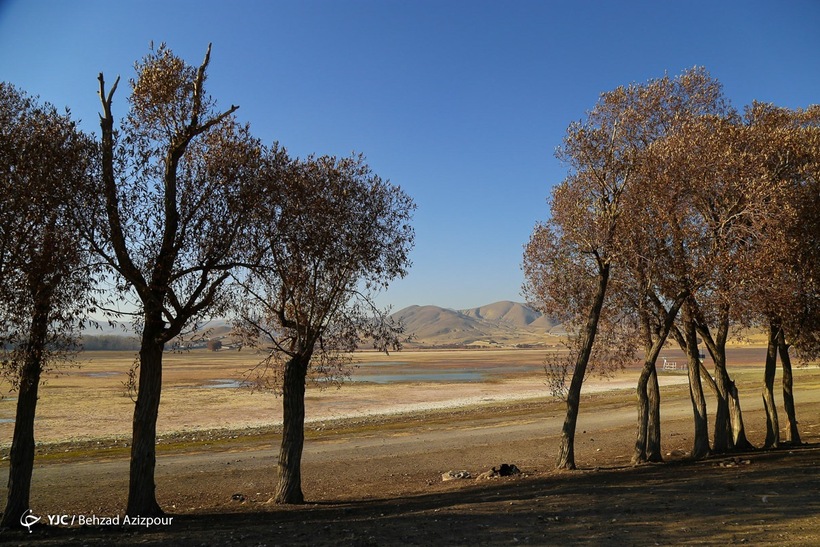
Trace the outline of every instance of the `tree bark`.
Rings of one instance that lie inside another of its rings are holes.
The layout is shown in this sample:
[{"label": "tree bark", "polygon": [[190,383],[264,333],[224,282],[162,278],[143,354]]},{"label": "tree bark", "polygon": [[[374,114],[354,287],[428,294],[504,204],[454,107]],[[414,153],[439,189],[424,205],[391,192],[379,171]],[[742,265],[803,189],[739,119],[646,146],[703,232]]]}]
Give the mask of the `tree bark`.
[{"label": "tree bark", "polygon": [[602,263],[599,268],[597,289],[584,331],[581,347],[576,363],[567,397],[567,412],[562,428],[561,440],[557,468],[562,469],[576,469],[574,454],[574,440],[580,401],[580,394],[585,374],[596,334],[608,283],[610,266]]},{"label": "tree bark", "polygon": [[641,312],[641,327],[643,332],[645,360],[638,384],[638,431],[635,450],[632,460],[634,464],[646,462],[658,462],[662,461],[660,442],[661,435],[660,412],[660,393],[657,374],[656,363],[662,349],[673,327],[675,319],[689,291],[679,294],[672,308],[668,312],[663,306],[659,299],[655,298],[655,304],[663,314],[664,320],[654,340],[653,339],[650,316],[645,311]]},{"label": "tree bark", "polygon": [[783,374],[782,380],[784,405],[786,411],[788,422],[788,437],[786,443],[798,445],[802,443],[798,428],[798,423],[796,418],[795,407],[793,392],[793,379],[791,362],[789,352],[789,347],[785,340],[785,336],[781,328],[778,338],[778,346]]},{"label": "tree bark", "polygon": [[660,395],[655,361],[647,361],[640,375],[637,388],[638,400],[638,424],[636,444],[632,460],[633,464],[649,462],[662,462],[662,456],[660,446]]},{"label": "tree bark", "polygon": [[701,367],[695,324],[691,313],[690,306],[686,306],[683,313],[684,333],[688,358],[688,371],[690,394],[693,409],[694,425],[694,437],[691,457],[697,459],[705,457],[709,454],[709,446],[706,401],[704,396],[699,372]]},{"label": "tree bark", "polygon": [[728,395],[729,387],[731,383],[725,368],[725,363],[721,360],[726,357],[723,355],[715,355],[715,382],[717,387],[716,394],[716,409],[714,423],[714,432],[712,452],[718,454],[730,451],[733,447],[733,439],[730,415]]},{"label": "tree bark", "polygon": [[283,385],[283,430],[277,468],[278,480],[274,496],[274,502],[278,504],[300,504],[304,503],[301,481],[301,461],[304,444],[305,398],[305,383],[308,364],[310,360],[310,354],[293,356],[285,366]]},{"label": "tree bark", "polygon": [[738,392],[736,385],[732,380],[729,385],[728,391],[730,416],[731,421],[733,442],[735,450],[753,450],[755,448],[745,435],[745,427],[743,421]]},{"label": "tree bark", "polygon": [[45,297],[37,306],[31,326],[24,364],[21,372],[13,436],[9,459],[8,496],[0,527],[5,528],[22,528],[21,518],[30,507],[30,494],[35,452],[34,424],[40,379],[42,368],[42,357],[47,337],[48,321],[50,306],[50,297]]},{"label": "tree bark", "polygon": [[659,462],[663,461],[661,449],[661,432],[660,409],[660,393],[656,366],[653,365],[650,378],[648,384],[649,410],[648,437],[646,448],[646,459],[650,462]]},{"label": "tree bark", "polygon": [[774,397],[774,382],[776,369],[777,353],[777,338],[780,328],[774,321],[770,322],[764,377],[764,381],[763,398],[767,419],[766,425],[767,431],[764,448],[773,448],[779,446],[779,425],[776,407]]},{"label": "tree bark", "polygon": [[648,459],[647,451],[649,422],[650,404],[649,397],[647,389],[651,373],[649,366],[646,360],[640,374],[637,387],[638,410],[637,423],[637,431],[635,449],[632,459],[633,464],[645,463]]},{"label": "tree bark", "polygon": [[729,306],[724,306],[721,311],[715,338],[702,317],[698,316],[697,328],[707,347],[715,365],[714,384],[713,389],[716,399],[716,411],[714,424],[713,453],[723,453],[738,448],[751,448],[751,444],[746,439],[739,399],[734,383],[729,376],[727,368],[726,347],[730,324],[729,317]]},{"label": "tree bark", "polygon": [[[653,339],[652,319],[646,310],[639,312],[644,344],[644,366],[638,379],[638,432],[632,464],[663,461],[661,450],[661,391],[658,382],[657,361],[662,349],[674,327],[675,322],[681,307],[688,297],[689,291],[684,291],[677,296],[671,308],[668,312],[660,299],[653,295],[649,297],[664,320]],[[675,330],[675,337],[679,336],[680,332]]]},{"label": "tree bark", "polygon": [[164,513],[156,500],[155,474],[156,462],[156,426],[160,401],[162,380],[162,363],[164,347],[163,335],[164,323],[157,313],[154,317],[146,318],[141,344],[138,393],[133,417],[129,491],[126,514],[130,516],[159,516]]}]

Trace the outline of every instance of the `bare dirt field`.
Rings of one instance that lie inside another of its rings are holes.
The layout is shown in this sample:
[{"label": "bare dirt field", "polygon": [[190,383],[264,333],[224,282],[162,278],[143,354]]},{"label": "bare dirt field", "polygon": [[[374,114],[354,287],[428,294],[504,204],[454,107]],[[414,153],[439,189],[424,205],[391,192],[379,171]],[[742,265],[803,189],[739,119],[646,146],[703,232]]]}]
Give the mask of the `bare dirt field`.
[{"label": "bare dirt field", "polygon": [[[269,503],[275,480],[275,457],[281,418],[280,402],[273,394],[248,392],[231,387],[250,363],[226,352],[168,355],[159,427],[157,497],[172,520],[169,525],[34,526],[28,531],[0,531],[0,543],[51,545],[74,544],[274,545],[719,544],[735,543],[793,545],[820,544],[820,368],[796,369],[795,392],[804,445],[686,461],[691,442],[691,408],[683,373],[661,373],[664,463],[635,467],[629,465],[635,433],[634,371],[623,371],[607,382],[592,376],[583,396],[576,443],[577,472],[553,470],[565,405],[547,396],[541,366],[543,351],[412,352],[390,355],[366,354],[354,377],[367,374],[373,382],[404,372],[411,381],[384,383],[351,383],[340,390],[309,389],[307,439],[303,461],[303,487],[308,504],[284,508]],[[121,354],[98,354],[91,362],[47,383],[38,408],[38,448],[32,492],[32,514],[113,518],[125,508],[131,400],[123,396],[121,383],[131,359]],[[760,446],[766,433],[761,398],[761,348],[738,348],[731,354],[750,440]],[[524,473],[513,477],[441,481],[443,472],[467,470],[473,477],[503,463],[515,464]],[[0,423],[3,455],[7,455],[12,423]],[[0,419],[13,417],[13,403],[0,402]],[[670,351],[669,360],[684,360]]]}]

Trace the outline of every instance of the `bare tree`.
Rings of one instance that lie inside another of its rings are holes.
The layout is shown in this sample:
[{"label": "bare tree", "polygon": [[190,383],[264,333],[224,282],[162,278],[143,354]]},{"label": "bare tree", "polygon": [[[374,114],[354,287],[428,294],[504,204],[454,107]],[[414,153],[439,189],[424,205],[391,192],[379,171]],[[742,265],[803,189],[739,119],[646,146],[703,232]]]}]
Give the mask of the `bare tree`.
[{"label": "bare tree", "polygon": [[278,480],[274,500],[278,503],[303,503],[301,459],[304,442],[305,397],[306,379],[311,375],[334,381],[344,375],[349,353],[368,338],[378,350],[398,349],[400,331],[372,301],[373,291],[386,287],[391,280],[404,276],[409,265],[408,254],[414,241],[410,220],[414,204],[402,190],[373,174],[360,155],[347,158],[311,157],[303,161],[288,159],[284,151],[273,146],[259,190],[264,204],[254,211],[261,262],[238,282],[241,287],[239,323],[251,342],[261,339],[270,351],[261,370],[274,376],[266,379],[281,389],[283,401],[283,435],[278,461]]},{"label": "bare tree", "polygon": [[233,117],[236,106],[220,112],[204,89],[210,57],[210,45],[201,66],[193,68],[162,45],[136,64],[137,78],[131,81],[130,111],[120,130],[116,130],[111,106],[119,79],[107,90],[102,73],[99,77],[99,90],[102,107],[102,178],[100,192],[106,222],[92,228],[97,250],[118,276],[118,288],[135,297],[141,340],[137,394],[134,415],[127,514],[147,516],[163,513],[156,499],[154,479],[156,427],[161,392],[163,351],[172,339],[193,326],[200,316],[218,311],[221,293],[241,249],[247,211],[253,207],[254,194],[247,190],[257,171],[261,149],[259,143]]},{"label": "bare tree", "polygon": [[18,392],[14,432],[9,460],[8,498],[0,527],[21,527],[20,518],[28,510],[35,449],[34,424],[40,379],[51,367],[70,358],[77,347],[77,337],[86,315],[92,308],[94,271],[89,260],[89,254],[80,237],[74,207],[85,207],[81,194],[94,165],[94,142],[78,130],[68,114],[60,115],[52,105],[40,106],[35,100],[8,84],[0,82],[0,254],[0,362],[3,374]]}]

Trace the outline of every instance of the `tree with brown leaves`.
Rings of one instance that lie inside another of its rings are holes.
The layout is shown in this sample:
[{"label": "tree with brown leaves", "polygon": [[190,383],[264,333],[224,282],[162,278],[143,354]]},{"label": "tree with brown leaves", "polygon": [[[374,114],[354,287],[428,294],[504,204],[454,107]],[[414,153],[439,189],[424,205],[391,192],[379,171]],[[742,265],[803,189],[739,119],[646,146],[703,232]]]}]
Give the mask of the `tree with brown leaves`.
[{"label": "tree with brown leaves", "polygon": [[68,114],[59,114],[52,105],[43,105],[7,83],[0,82],[0,257],[0,362],[4,374],[18,394],[14,430],[9,459],[8,497],[0,527],[21,527],[20,517],[28,510],[35,449],[34,425],[40,377],[58,363],[69,359],[78,346],[77,335],[93,304],[94,270],[79,231],[77,208],[88,207],[82,191],[93,174],[95,148],[92,140],[78,130]]},{"label": "tree with brown leaves", "polygon": [[301,478],[301,459],[304,442],[305,398],[306,381],[310,376],[331,383],[346,376],[350,353],[367,338],[378,350],[398,349],[401,330],[373,303],[373,292],[386,287],[389,282],[406,274],[414,234],[409,221],[415,204],[401,189],[375,175],[360,156],[341,158],[324,156],[292,161],[280,147],[271,148],[258,191],[263,203],[254,211],[254,239],[260,261],[243,277],[238,279],[238,324],[251,344],[264,343],[270,352],[258,370],[261,380],[281,390],[283,405],[283,431],[278,460],[278,478],[274,498],[275,503],[299,504],[304,502]]},{"label": "tree with brown leaves", "polygon": [[768,331],[768,346],[764,374],[763,398],[767,416],[766,447],[776,447],[781,443],[780,429],[774,395],[774,380],[778,355],[781,359],[783,400],[788,422],[786,443],[801,443],[794,402],[790,349],[793,345],[803,360],[815,359],[820,353],[818,334],[820,330],[820,288],[817,284],[820,274],[820,213],[818,179],[820,172],[820,111],[817,107],[793,110],[762,103],[753,103],[746,111],[744,119],[747,129],[755,138],[755,162],[761,166],[766,183],[771,189],[771,196],[767,203],[768,213],[757,218],[755,225],[757,232],[764,235],[754,249],[749,290],[745,297]]},{"label": "tree with brown leaves", "polygon": [[674,78],[667,77],[647,85],[647,113],[642,129],[647,146],[641,150],[640,168],[636,173],[624,199],[624,211],[618,243],[618,277],[623,280],[613,286],[613,299],[621,308],[629,308],[636,314],[640,328],[637,334],[644,348],[644,366],[638,380],[638,431],[633,462],[660,461],[660,393],[658,387],[656,365],[659,354],[672,330],[679,311],[695,287],[679,281],[680,250],[685,248],[686,228],[682,221],[686,204],[683,198],[683,188],[667,177],[669,138],[703,116],[722,116],[730,112],[719,83],[701,68],[694,68]]},{"label": "tree with brown leaves", "polygon": [[205,92],[206,71],[210,58],[210,46],[200,67],[191,67],[162,44],[136,65],[137,78],[131,81],[130,111],[119,130],[115,130],[112,103],[119,79],[107,90],[102,73],[99,77],[99,90],[102,107],[102,176],[100,191],[105,222],[92,228],[98,251],[118,277],[117,287],[134,302],[141,338],[138,385],[134,416],[127,515],[149,516],[162,514],[155,495],[156,427],[161,392],[163,351],[171,340],[193,326],[202,315],[217,312],[221,294],[243,244],[242,239],[254,195],[249,189],[259,164],[260,144],[233,117],[236,105],[222,112]]},{"label": "tree with brown leaves", "polygon": [[[557,155],[573,169],[567,179],[554,190],[550,205],[552,218],[549,222],[537,226],[526,248],[524,258],[525,292],[532,303],[548,311],[561,308],[574,310],[572,324],[579,326],[580,344],[567,396],[567,415],[564,422],[558,468],[574,468],[574,433],[582,384],[597,332],[611,271],[621,251],[619,245],[628,220],[623,217],[627,208],[625,194],[640,176],[642,165],[654,142],[690,117],[720,111],[725,107],[719,86],[703,69],[695,68],[676,78],[665,77],[642,84],[632,84],[603,94],[585,121],[572,124]],[[567,268],[568,260],[574,267]]]}]

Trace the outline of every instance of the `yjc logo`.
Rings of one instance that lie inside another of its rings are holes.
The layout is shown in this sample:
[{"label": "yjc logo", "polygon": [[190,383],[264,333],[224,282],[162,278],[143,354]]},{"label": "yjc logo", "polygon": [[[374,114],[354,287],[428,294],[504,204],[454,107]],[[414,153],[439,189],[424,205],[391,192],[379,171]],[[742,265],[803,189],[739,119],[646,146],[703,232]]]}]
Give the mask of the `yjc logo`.
[{"label": "yjc logo", "polygon": [[35,524],[41,520],[41,517],[33,515],[30,508],[27,512],[22,515],[20,521],[21,525],[28,528],[29,533],[32,533],[31,527]]}]

